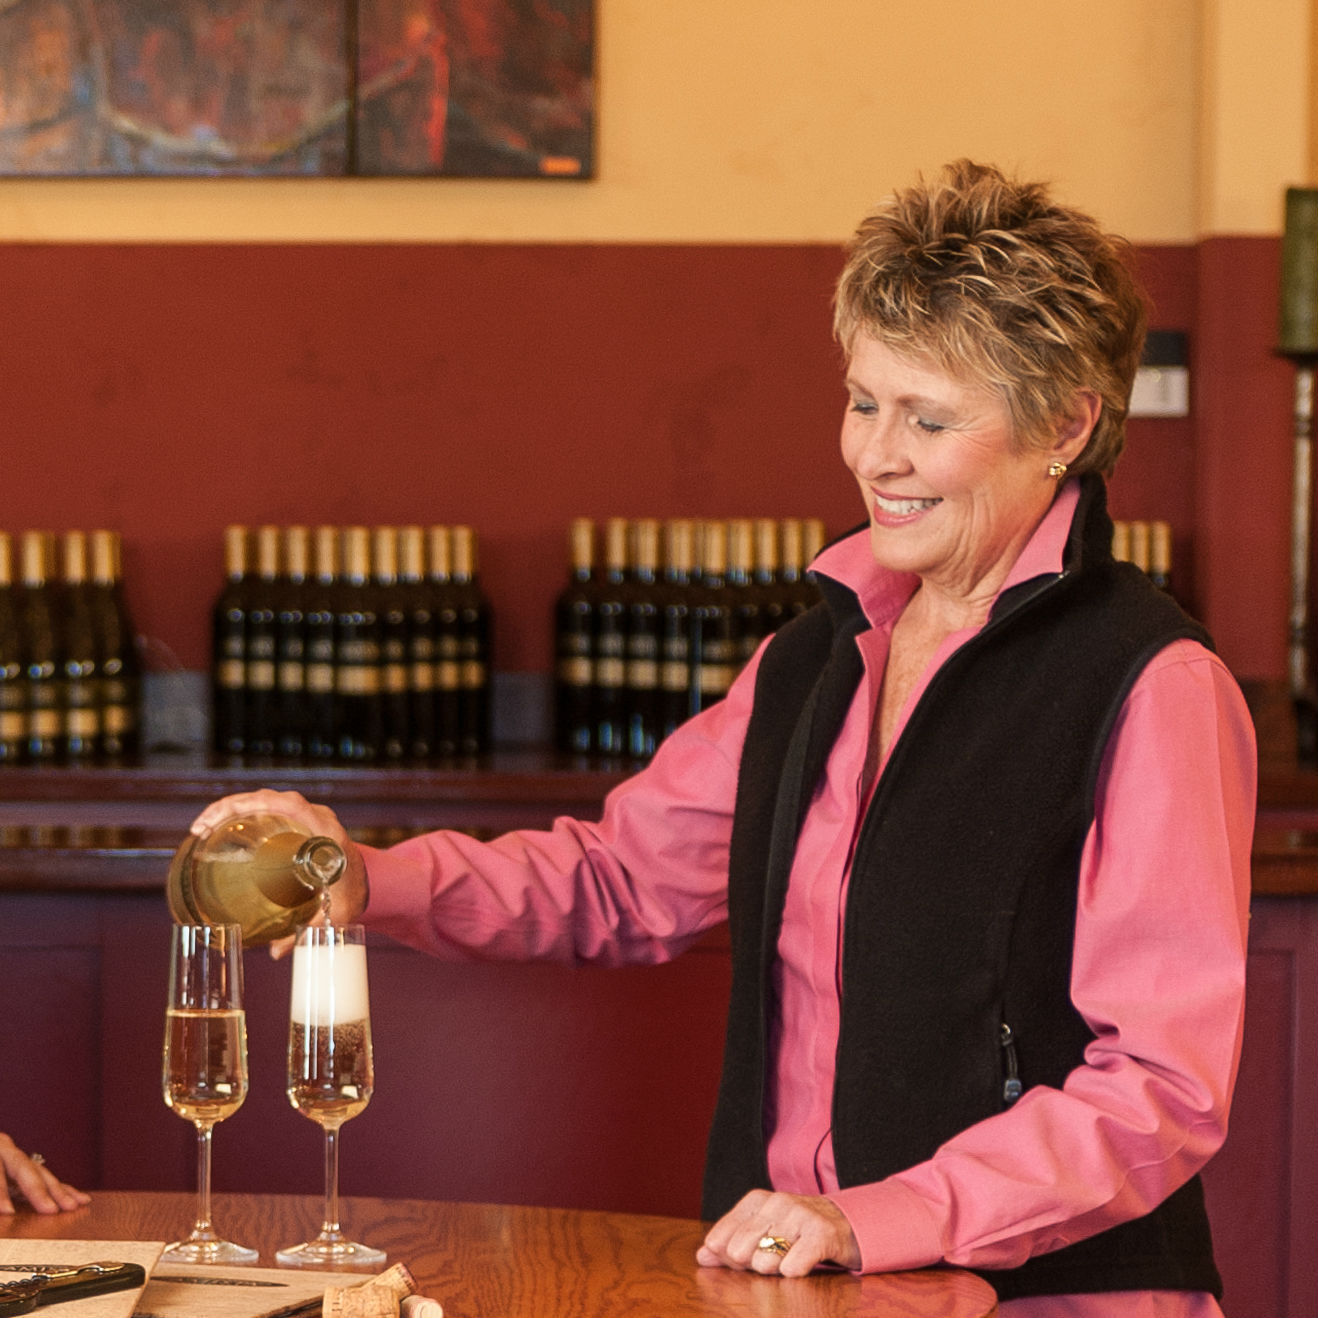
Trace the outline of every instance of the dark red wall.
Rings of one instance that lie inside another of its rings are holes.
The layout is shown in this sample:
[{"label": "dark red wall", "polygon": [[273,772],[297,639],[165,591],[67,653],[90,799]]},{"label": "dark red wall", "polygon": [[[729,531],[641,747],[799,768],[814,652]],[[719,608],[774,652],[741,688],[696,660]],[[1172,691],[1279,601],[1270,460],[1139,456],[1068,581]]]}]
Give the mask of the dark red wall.
[{"label": "dark red wall", "polygon": [[[828,245],[9,245],[0,246],[3,475],[0,479],[0,528],[113,526],[123,531],[130,599],[155,667],[205,667],[209,603],[220,582],[220,529],[228,522],[471,522],[481,535],[484,576],[497,611],[496,667],[527,672],[549,667],[548,604],[564,573],[566,521],[573,515],[815,515],[836,532],[860,519],[861,507],[835,450],[842,402],[839,359],[829,337],[829,296],[840,253]],[[1242,677],[1283,673],[1290,368],[1270,356],[1275,317],[1277,241],[1225,239],[1140,251],[1159,326],[1190,330],[1196,359],[1196,418],[1135,422],[1112,496],[1116,515],[1172,522],[1181,585]]]}]

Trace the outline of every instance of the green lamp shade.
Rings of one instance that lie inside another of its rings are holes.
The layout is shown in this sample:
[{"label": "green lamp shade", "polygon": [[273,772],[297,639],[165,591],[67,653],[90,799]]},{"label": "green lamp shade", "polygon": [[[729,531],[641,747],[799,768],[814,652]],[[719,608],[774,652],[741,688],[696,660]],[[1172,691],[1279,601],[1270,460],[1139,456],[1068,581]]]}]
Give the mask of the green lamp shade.
[{"label": "green lamp shade", "polygon": [[1279,328],[1281,353],[1303,355],[1318,354],[1318,188],[1288,188],[1286,192],[1286,215],[1282,254],[1281,298]]}]

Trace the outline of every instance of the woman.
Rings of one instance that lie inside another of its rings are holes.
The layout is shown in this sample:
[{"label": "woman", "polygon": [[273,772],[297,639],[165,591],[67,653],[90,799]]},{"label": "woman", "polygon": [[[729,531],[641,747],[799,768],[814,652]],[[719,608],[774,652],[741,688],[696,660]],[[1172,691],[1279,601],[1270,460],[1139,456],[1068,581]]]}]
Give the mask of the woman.
[{"label": "woman", "polygon": [[47,1214],[73,1210],[90,1202],[90,1196],[62,1182],[46,1167],[44,1158],[39,1154],[29,1154],[20,1149],[9,1135],[0,1131],[0,1214],[12,1214],[15,1210],[15,1199],[25,1200],[34,1211]]},{"label": "woman", "polygon": [[[440,832],[382,851],[355,847],[334,910],[438,955],[630,962],[662,961],[727,917],[734,971],[723,1079],[707,1159],[703,1264],[799,1276],[824,1263],[873,1272],[948,1262],[981,1270],[1016,1314],[1216,1314],[1217,1279],[1196,1172],[1222,1141],[1240,1040],[1255,764],[1252,728],[1238,691],[1201,630],[1131,567],[1112,562],[1102,476],[1114,467],[1143,335],[1143,309],[1117,240],[1034,186],[964,161],[889,201],[860,227],[837,291],[835,328],[848,360],[842,452],[860,487],[869,527],[828,547],[814,563],[825,601],[765,644],[724,701],[677,730],[646,769],[611,793],[598,826],[569,821],[485,844]],[[251,805],[281,809],[343,839],[333,814],[293,796],[254,794],[216,803],[194,828]]]}]

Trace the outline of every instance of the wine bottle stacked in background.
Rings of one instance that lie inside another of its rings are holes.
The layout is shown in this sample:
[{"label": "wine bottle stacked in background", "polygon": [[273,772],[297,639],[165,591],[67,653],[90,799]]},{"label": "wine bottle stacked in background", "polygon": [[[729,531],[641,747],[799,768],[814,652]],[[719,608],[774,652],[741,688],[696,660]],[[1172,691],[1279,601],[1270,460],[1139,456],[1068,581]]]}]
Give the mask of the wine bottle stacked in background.
[{"label": "wine bottle stacked in background", "polygon": [[632,527],[631,587],[629,592],[626,647],[627,753],[632,759],[645,760],[652,756],[662,735],[660,712],[660,656],[662,644],[660,562],[660,528],[657,519],[638,519]]},{"label": "wine bottle stacked in background", "polygon": [[692,633],[691,605],[694,559],[694,526],[689,519],[674,519],[665,526],[663,588],[660,594],[661,639],[660,654],[660,741],[665,738],[695,712],[693,694]]},{"label": "wine bottle stacked in background", "polygon": [[304,694],[302,719],[304,758],[313,762],[333,761],[338,755],[338,706],[335,683],[337,590],[340,567],[340,546],[337,528],[323,525],[315,528],[312,538],[312,571],[306,585],[303,609]]},{"label": "wine bottle stacked in background", "polygon": [[100,720],[100,753],[103,760],[114,763],[134,760],[140,754],[142,730],[142,668],[138,651],[136,633],[123,591],[122,548],[118,532],[99,528],[90,534],[92,586],[90,594],[99,678]]},{"label": "wine bottle stacked in background", "polygon": [[63,719],[64,701],[64,681],[57,629],[57,606],[51,572],[53,537],[46,531],[25,531],[21,538],[21,611],[27,680],[26,733],[27,759],[36,764],[56,763],[61,759],[64,751]]},{"label": "wine bottle stacked in background", "polygon": [[595,618],[599,592],[594,576],[594,522],[586,517],[572,520],[568,535],[568,579],[554,604],[554,745],[565,754],[586,754],[592,750],[594,721],[594,652]]},{"label": "wine bottle stacked in background", "polygon": [[398,534],[396,528],[383,526],[374,528],[372,536],[372,576],[380,636],[380,688],[381,722],[380,758],[386,762],[399,762],[410,756],[411,702],[409,692],[409,622],[405,597],[398,571]]},{"label": "wine bottle stacked in background", "polygon": [[0,531],[0,764],[7,765],[21,762],[26,756],[27,697],[26,668],[18,594],[14,581],[13,551],[12,540],[7,532]]},{"label": "wine bottle stacked in background", "polygon": [[459,695],[459,752],[465,756],[488,752],[491,742],[490,665],[492,611],[480,585],[476,536],[471,526],[459,525],[451,529],[451,583],[456,602],[460,670]]},{"label": "wine bottle stacked in background", "polygon": [[436,748],[439,755],[446,758],[458,755],[461,739],[461,660],[459,650],[459,616],[456,595],[452,589],[452,555],[451,538],[447,526],[431,526],[427,533],[428,559],[428,579],[435,604],[435,657],[434,682],[436,713]]},{"label": "wine bottle stacked in background", "polygon": [[625,519],[609,518],[605,525],[604,563],[595,618],[594,648],[594,748],[603,758],[618,759],[627,753],[627,631],[629,620],[628,591],[628,525]]},{"label": "wine bottle stacked in background", "polygon": [[405,621],[405,660],[407,667],[407,754],[412,761],[423,762],[434,756],[436,740],[435,679],[437,601],[427,586],[424,532],[420,526],[405,526],[399,532],[399,588]]},{"label": "wine bottle stacked in background", "polygon": [[246,637],[248,612],[251,605],[252,581],[249,575],[247,527],[231,524],[224,531],[225,583],[212,609],[211,718],[213,750],[223,756],[242,756],[246,750]]},{"label": "wine bottle stacked in background", "polygon": [[307,748],[307,630],[306,611],[309,600],[308,583],[310,572],[310,532],[306,526],[289,526],[282,531],[277,577],[278,584],[274,602],[275,722],[274,739],[275,749],[280,758],[297,761],[305,756]]},{"label": "wine bottle stacked in background", "polygon": [[342,571],[336,598],[335,623],[335,691],[337,699],[338,759],[348,763],[370,764],[376,760],[381,750],[383,725],[381,701],[381,642],[380,625],[371,584],[371,543],[368,528],[353,525],[342,530]]},{"label": "wine bottle stacked in background", "polygon": [[1118,519],[1113,521],[1112,554],[1114,559],[1131,563],[1145,573],[1154,584],[1164,591],[1174,593],[1172,573],[1173,544],[1171,525],[1163,520],[1128,520]]},{"label": "wine bottle stacked in background", "polygon": [[63,748],[67,760],[72,763],[95,761],[102,753],[101,723],[102,719],[101,669],[89,578],[87,537],[83,531],[70,531],[63,537],[62,603],[58,613],[60,628],[60,657],[63,673]]},{"label": "wine bottle stacked in background", "polygon": [[726,695],[740,666],[740,644],[736,631],[734,610],[726,579],[727,563],[727,526],[719,521],[705,521],[700,526],[700,575],[692,590],[691,629],[692,714],[706,709]]},{"label": "wine bottle stacked in background", "polygon": [[262,525],[256,531],[256,573],[249,587],[246,620],[244,658],[245,697],[243,750],[250,759],[264,759],[274,756],[278,742],[281,705],[277,690],[277,623],[280,599],[280,529],[272,525]]}]

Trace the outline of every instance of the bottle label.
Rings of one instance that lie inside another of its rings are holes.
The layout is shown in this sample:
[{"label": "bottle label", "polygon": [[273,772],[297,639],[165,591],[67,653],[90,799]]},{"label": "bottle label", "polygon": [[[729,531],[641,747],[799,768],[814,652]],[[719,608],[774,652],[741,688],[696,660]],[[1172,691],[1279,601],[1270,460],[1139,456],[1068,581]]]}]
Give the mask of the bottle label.
[{"label": "bottle label", "polygon": [[337,671],[336,689],[341,693],[347,695],[374,695],[380,691],[380,672],[378,667],[366,665],[341,665]]},{"label": "bottle label", "polygon": [[441,659],[436,666],[436,676],[438,689],[442,691],[455,691],[459,689],[460,683],[460,667],[456,659]]},{"label": "bottle label", "polygon": [[734,672],[731,665],[716,663],[702,663],[699,669],[699,689],[703,694],[720,695],[725,694],[732,684]]},{"label": "bottle label", "polygon": [[621,657],[602,657],[596,661],[595,670],[595,681],[598,686],[606,688],[620,688],[626,685],[626,663]]},{"label": "bottle label", "polygon": [[128,733],[132,730],[133,722],[131,709],[126,704],[111,704],[103,706],[101,713],[102,728],[107,735],[118,736]]},{"label": "bottle label", "polygon": [[305,673],[305,682],[306,690],[315,694],[324,695],[332,693],[334,689],[334,683],[335,671],[332,663],[319,662],[306,665]]},{"label": "bottle label", "polygon": [[688,687],[690,679],[690,665],[683,661],[666,660],[661,666],[660,673],[662,690],[671,691],[685,691]]},{"label": "bottle label", "polygon": [[557,673],[560,683],[567,686],[582,687],[589,687],[593,680],[593,669],[591,661],[588,657],[578,657],[566,656],[560,658],[557,665]]},{"label": "bottle label", "polygon": [[245,665],[241,659],[224,659],[218,665],[216,671],[216,683],[222,690],[241,690],[245,684]]},{"label": "bottle label", "polygon": [[306,667],[300,662],[286,660],[278,665],[278,686],[281,691],[300,691],[306,688]]},{"label": "bottle label", "polygon": [[659,685],[659,665],[655,659],[632,659],[627,665],[627,685],[634,690],[656,690]]},{"label": "bottle label", "polygon": [[338,651],[338,660],[341,665],[378,665],[380,655],[378,643],[368,639],[345,639],[340,645]]},{"label": "bottle label", "polygon": [[26,735],[26,718],[22,711],[8,709],[0,705],[0,742],[12,742],[22,740]]},{"label": "bottle label", "polygon": [[410,672],[410,690],[421,692],[433,691],[434,687],[434,666],[432,662],[419,660],[412,665]]},{"label": "bottle label", "polygon": [[393,694],[405,693],[408,689],[408,669],[404,663],[387,663],[383,669],[383,689],[387,692]]},{"label": "bottle label", "polygon": [[469,659],[462,662],[460,683],[461,689],[470,690],[478,690],[484,687],[486,680],[486,674],[485,665],[478,660]]},{"label": "bottle label", "polygon": [[30,736],[44,740],[57,737],[61,731],[61,721],[59,709],[34,707],[29,710],[28,731]]},{"label": "bottle label", "polygon": [[248,689],[266,691],[275,689],[276,681],[275,665],[273,661],[265,659],[248,661],[246,668],[246,684]]},{"label": "bottle label", "polygon": [[74,707],[66,710],[64,728],[67,735],[82,738],[93,738],[100,729],[100,721],[94,708],[86,707]]}]

